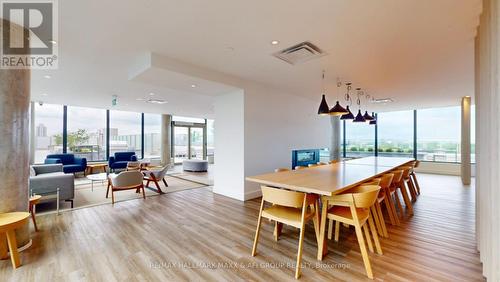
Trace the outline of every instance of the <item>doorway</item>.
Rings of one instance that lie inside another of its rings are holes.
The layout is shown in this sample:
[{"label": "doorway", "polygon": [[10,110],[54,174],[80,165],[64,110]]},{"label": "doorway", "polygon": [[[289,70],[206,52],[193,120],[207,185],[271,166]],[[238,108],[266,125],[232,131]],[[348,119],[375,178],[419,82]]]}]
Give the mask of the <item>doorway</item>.
[{"label": "doorway", "polygon": [[174,159],[174,164],[181,164],[186,159],[196,159],[205,160],[207,156],[207,144],[206,123],[195,123],[175,121],[174,120],[172,128],[173,144],[172,148]]}]

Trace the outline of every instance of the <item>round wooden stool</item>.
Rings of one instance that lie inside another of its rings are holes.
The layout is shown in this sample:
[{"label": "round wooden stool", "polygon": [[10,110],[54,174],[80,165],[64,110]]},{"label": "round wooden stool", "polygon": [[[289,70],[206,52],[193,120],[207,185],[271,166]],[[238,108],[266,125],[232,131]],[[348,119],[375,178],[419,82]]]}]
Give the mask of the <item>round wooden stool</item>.
[{"label": "round wooden stool", "polygon": [[[26,224],[30,215],[28,212],[12,212],[8,213],[0,213],[0,259],[7,259],[7,249],[5,241],[7,241],[13,268],[18,268],[21,264],[17,247],[17,243],[16,239],[15,230],[21,227]],[[4,238],[7,237],[7,240]]]},{"label": "round wooden stool", "polygon": [[31,215],[35,230],[36,231],[38,231],[36,220],[35,215],[36,217],[36,206],[39,202],[41,198],[41,196],[39,195],[34,195],[29,198],[29,211]]}]

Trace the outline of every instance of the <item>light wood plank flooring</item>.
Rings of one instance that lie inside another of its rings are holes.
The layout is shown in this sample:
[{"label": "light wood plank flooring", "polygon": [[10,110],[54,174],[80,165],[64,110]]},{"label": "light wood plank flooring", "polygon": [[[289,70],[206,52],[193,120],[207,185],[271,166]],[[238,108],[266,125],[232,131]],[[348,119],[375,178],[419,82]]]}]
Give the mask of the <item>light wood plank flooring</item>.
[{"label": "light wood plank flooring", "polygon": [[[47,215],[38,217],[40,232],[33,234],[33,246],[21,255],[24,266],[13,272],[9,259],[0,261],[0,281],[240,281],[244,280],[265,281],[293,281],[298,235],[298,231],[286,226],[279,242],[274,242],[272,234],[273,224],[264,221],[257,257],[250,256],[260,200],[256,199],[245,203],[214,194],[207,187],[148,198],[121,202],[114,206],[106,205],[63,213],[59,216]],[[474,235],[474,188],[462,186],[458,177],[419,174],[422,193],[415,205],[415,216],[403,221],[399,228],[388,225],[390,239],[381,239],[384,255],[370,254],[375,280],[400,281],[483,281]],[[362,281],[367,280],[354,232],[343,227],[339,244],[328,242],[329,254],[321,264],[316,259],[316,241],[312,224],[307,227],[303,256],[304,268],[300,281]]]}]

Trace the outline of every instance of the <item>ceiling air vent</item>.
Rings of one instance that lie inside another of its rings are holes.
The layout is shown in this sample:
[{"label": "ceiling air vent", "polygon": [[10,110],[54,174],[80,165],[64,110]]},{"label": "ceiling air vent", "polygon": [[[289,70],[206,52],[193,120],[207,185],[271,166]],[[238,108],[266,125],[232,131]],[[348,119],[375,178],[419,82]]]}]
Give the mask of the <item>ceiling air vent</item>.
[{"label": "ceiling air vent", "polygon": [[327,54],[315,45],[310,42],[306,41],[272,54],[272,55],[290,64],[294,65],[305,62],[312,59],[320,57]]}]

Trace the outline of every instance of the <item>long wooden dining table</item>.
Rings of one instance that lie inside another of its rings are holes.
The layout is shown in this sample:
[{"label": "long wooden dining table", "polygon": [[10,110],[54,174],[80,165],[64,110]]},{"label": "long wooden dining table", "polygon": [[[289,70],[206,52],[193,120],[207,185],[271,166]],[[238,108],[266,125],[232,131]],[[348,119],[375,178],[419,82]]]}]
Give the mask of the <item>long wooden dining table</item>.
[{"label": "long wooden dining table", "polygon": [[[408,164],[415,160],[411,158],[389,157],[366,157],[362,158],[342,161],[333,164],[310,167],[305,169],[268,173],[254,176],[246,177],[247,181],[254,182],[265,185],[295,191],[330,196],[341,193],[366,181],[384,174],[400,166]],[[324,252],[326,256],[327,248],[323,248]]]}]

